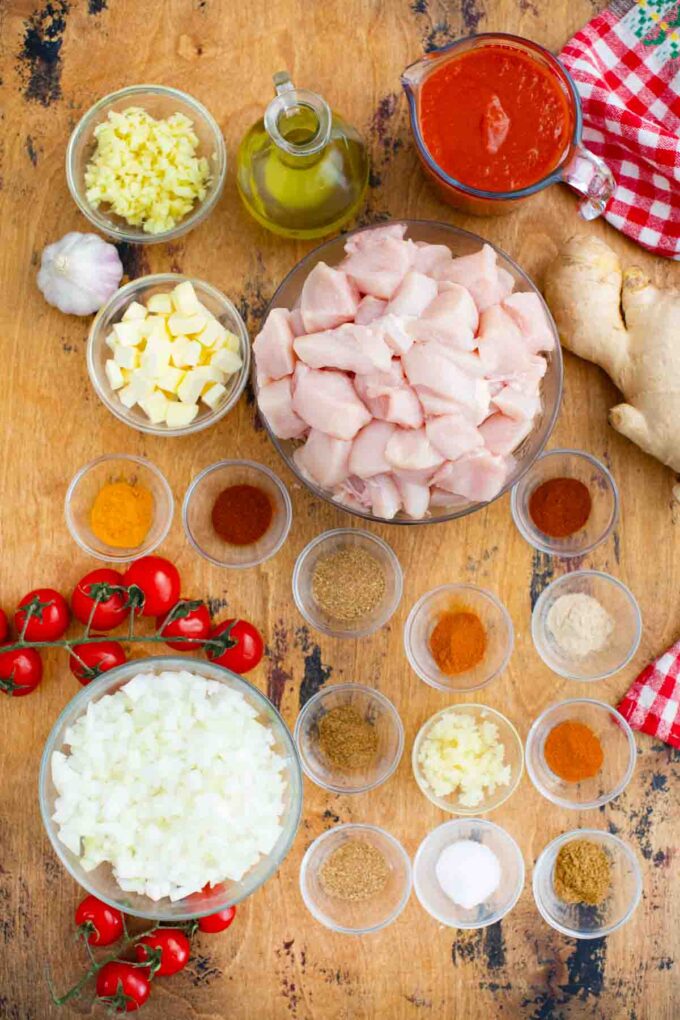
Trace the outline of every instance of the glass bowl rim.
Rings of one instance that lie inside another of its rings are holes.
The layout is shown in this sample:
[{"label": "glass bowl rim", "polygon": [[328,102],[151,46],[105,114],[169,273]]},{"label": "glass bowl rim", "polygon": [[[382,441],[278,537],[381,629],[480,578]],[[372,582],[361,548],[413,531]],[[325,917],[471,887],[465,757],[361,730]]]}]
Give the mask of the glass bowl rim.
[{"label": "glass bowl rim", "polygon": [[[74,475],[69,483],[64,500],[64,513],[69,533],[78,546],[91,556],[102,561],[120,563],[128,562],[140,555],[148,555],[160,546],[167,536],[172,524],[175,502],[172,490],[165,476],[155,463],[142,456],[125,453],[118,454],[103,454],[82,465]],[[169,511],[166,522],[157,540],[152,544],[142,543],[139,548],[143,552],[137,552],[133,555],[120,555],[112,547],[106,555],[88,545],[77,530],[71,505],[74,494],[80,483],[92,469],[105,462],[115,460],[129,461],[140,465],[155,475],[168,502]]]},{"label": "glass bowl rim", "polygon": [[[231,300],[216,287],[200,278],[179,273],[165,272],[137,277],[118,289],[96,314],[91,324],[87,340],[86,353],[87,366],[90,382],[97,396],[110,413],[125,425],[141,433],[166,438],[176,438],[196,433],[212,426],[236,406],[247,384],[250,373],[251,347],[248,331],[242,316]],[[215,301],[219,302],[232,317],[240,343],[240,354],[243,364],[237,373],[239,377],[232,393],[227,400],[202,418],[198,417],[188,425],[180,428],[170,429],[148,422],[132,423],[126,409],[119,401],[114,401],[106,390],[100,386],[94,366],[95,354],[95,343],[98,349],[104,341],[102,337],[102,323],[114,302],[122,298],[134,300],[137,293],[145,287],[180,284],[187,281],[208,293]]]},{"label": "glass bowl rim", "polygon": [[[331,637],[355,640],[372,634],[386,626],[398,608],[403,596],[404,578],[400,562],[392,547],[383,539],[364,528],[346,526],[326,530],[313,538],[306,544],[297,556],[291,577],[291,584],[294,602],[301,615],[312,628]],[[306,561],[313,550],[326,541],[338,535],[358,535],[381,548],[392,568],[395,584],[395,595],[388,615],[383,620],[379,619],[369,626],[343,632],[339,632],[330,626],[311,618],[299,594],[299,579]]]},{"label": "glass bowl rim", "polygon": [[[319,787],[331,792],[350,796],[370,791],[382,785],[394,774],[400,763],[403,754],[405,742],[405,733],[402,721],[394,703],[381,692],[376,689],[360,683],[343,682],[338,684],[330,684],[323,687],[307,700],[298,715],[293,732],[293,737],[304,774]],[[299,747],[303,723],[311,711],[313,706],[322,702],[325,696],[338,692],[360,691],[379,703],[394,723],[397,733],[397,750],[388,770],[379,778],[370,783],[352,788],[343,787],[326,781],[312,771]]]},{"label": "glass bowl rim", "polygon": [[[119,243],[149,244],[169,242],[189,231],[209,215],[221,197],[226,178],[227,162],[227,150],[223,135],[218,123],[205,105],[188,93],[171,86],[150,83],[129,86],[107,93],[85,111],[70,134],[65,155],[65,167],[68,190],[78,209],[91,225]],[[114,102],[130,97],[141,96],[148,93],[178,100],[191,108],[193,112],[207,123],[213,136],[218,166],[218,175],[213,191],[190,212],[172,229],[158,234],[133,233],[130,229],[116,226],[94,209],[80,196],[74,168],[75,152],[81,137],[98,115]]]},{"label": "glass bowl rim", "polygon": [[[341,934],[358,935],[369,934],[381,930],[396,920],[406,907],[413,888],[413,866],[407,851],[399,840],[384,828],[370,823],[356,822],[346,822],[332,827],[315,838],[305,852],[299,869],[299,887],[305,905],[315,919],[329,929]],[[314,905],[307,891],[307,874],[313,851],[319,846],[338,832],[347,830],[360,831],[370,831],[379,834],[393,847],[405,865],[406,879],[402,896],[396,908],[380,923],[366,927],[354,928],[338,925]]]},{"label": "glass bowl rim", "polygon": [[[465,582],[453,582],[440,585],[424,593],[413,605],[408,615],[403,628],[403,641],[405,653],[410,666],[419,678],[433,688],[448,693],[467,694],[481,689],[499,676],[507,668],[514,649],[515,634],[513,621],[506,607],[499,598],[490,590],[474,584]],[[411,646],[410,634],[417,615],[432,597],[444,590],[452,591],[457,590],[473,591],[489,600],[500,612],[507,629],[507,650],[498,668],[483,681],[471,687],[459,688],[449,686],[427,677],[416,662]]]},{"label": "glass bowl rim", "polygon": [[[618,836],[603,829],[577,828],[553,838],[543,849],[534,863],[532,882],[532,892],[537,909],[547,924],[564,935],[573,938],[587,940],[607,936],[620,928],[630,919],[640,902],[643,886],[641,868],[636,856],[628,844]],[[549,914],[538,891],[538,882],[540,874],[546,869],[549,854],[555,849],[574,839],[587,838],[593,836],[604,837],[604,842],[612,842],[617,846],[629,863],[635,880],[635,891],[628,908],[624,914],[617,922],[590,932],[585,932],[570,928],[561,924]]]},{"label": "glass bowl rim", "polygon": [[[548,800],[560,807],[572,810],[589,810],[597,808],[612,801],[624,791],[632,777],[637,760],[637,748],[632,730],[627,720],[615,707],[597,699],[584,697],[574,697],[555,702],[546,707],[536,718],[529,729],[525,743],[525,754],[527,774],[537,791]],[[610,793],[590,801],[570,801],[547,790],[536,775],[530,752],[535,747],[538,756],[537,735],[539,727],[556,710],[572,705],[576,706],[585,704],[592,705],[605,710],[621,728],[628,742],[629,759],[623,778]]]},{"label": "glass bowl rim", "polygon": [[[129,915],[143,919],[159,920],[159,911],[141,911],[126,906],[122,901],[126,893],[121,888],[121,899],[117,901],[105,895],[93,885],[85,884],[73,871],[57,833],[49,811],[45,789],[50,767],[51,756],[55,749],[56,735],[74,708],[83,710],[73,718],[79,718],[87,709],[87,705],[101,689],[102,697],[108,688],[113,687],[121,672],[128,672],[134,663],[139,671],[159,671],[180,667],[198,674],[207,663],[190,655],[181,658],[175,654],[134,659],[113,668],[83,687],[66,703],[55,720],[45,741],[41,755],[38,779],[38,791],[40,812],[43,828],[59,861],[76,884],[108,905]],[[235,899],[228,899],[222,904],[171,916],[177,922],[210,915],[242,901],[251,895],[274,875],[286,858],[296,837],[302,814],[304,794],[300,759],[290,730],[278,709],[262,691],[244,677],[214,662],[208,662],[210,667],[224,674],[229,687],[241,691],[244,687],[264,715],[270,714],[279,725],[281,741],[285,746],[289,773],[291,831],[276,860],[271,859],[266,874],[258,884]]]},{"label": "glass bowl rim", "polygon": [[[510,498],[510,507],[513,521],[520,534],[529,545],[538,550],[561,559],[568,559],[589,554],[609,537],[618,522],[620,511],[620,498],[616,482],[611,472],[602,461],[586,451],[570,448],[553,448],[540,452],[533,461],[528,471],[512,486]],[[517,493],[519,486],[526,481],[532,470],[539,462],[557,455],[567,455],[589,461],[604,476],[613,500],[613,508],[611,518],[606,528],[599,537],[586,546],[571,550],[559,550],[549,544],[544,542],[535,534],[526,528],[520,517],[518,507],[519,499]]]},{"label": "glass bowl rim", "polygon": [[[505,917],[514,907],[518,901],[524,888],[526,880],[526,866],[522,852],[517,842],[510,832],[502,826],[487,819],[471,815],[471,816],[449,819],[436,826],[427,833],[420,843],[413,859],[413,881],[415,894],[422,908],[439,923],[451,928],[458,928],[468,930],[480,930],[493,924]],[[513,896],[503,911],[497,911],[482,923],[473,923],[457,920],[455,924],[434,913],[425,903],[419,892],[418,867],[419,862],[425,851],[426,846],[435,833],[445,828],[460,828],[464,823],[474,822],[481,827],[501,833],[503,838],[507,840],[514,856],[519,865],[519,881]]]},{"label": "glass bowl rim", "polygon": [[[428,800],[440,809],[461,819],[475,817],[495,811],[511,797],[518,787],[524,772],[525,764],[525,751],[522,739],[515,725],[501,711],[479,703],[468,702],[464,703],[448,705],[429,716],[418,730],[413,742],[411,756],[412,773],[419,789]],[[435,722],[446,713],[474,709],[476,713],[484,711],[499,719],[510,730],[512,739],[519,750],[519,767],[515,781],[510,783],[499,801],[490,808],[484,808],[484,801],[474,807],[454,806],[430,791],[422,775],[417,756],[426,732]]]},{"label": "glass bowl rim", "polygon": [[[609,678],[624,669],[630,662],[638,650],[642,634],[642,617],[638,602],[631,590],[625,583],[607,572],[593,569],[569,571],[552,580],[541,593],[537,599],[531,615],[531,634],[534,647],[542,661],[552,672],[567,679],[585,683],[590,683]],[[536,639],[540,629],[538,624],[539,610],[546,603],[548,593],[572,579],[581,577],[596,577],[614,585],[623,593],[632,609],[635,620],[635,634],[629,650],[625,658],[611,670],[585,677],[557,666],[555,662],[549,662],[543,654]]]},{"label": "glass bowl rim", "polygon": [[[246,459],[224,459],[213,463],[202,469],[192,480],[186,490],[182,504],[182,523],[185,534],[195,551],[213,565],[226,569],[247,569],[260,565],[275,556],[281,549],[288,537],[292,523],[293,512],[291,498],[283,481],[266,465]],[[212,473],[223,468],[246,468],[265,475],[274,485],[280,493],[284,507],[284,526],[277,542],[267,555],[239,563],[227,563],[209,555],[195,539],[188,523],[188,516],[191,500],[201,482]]]}]

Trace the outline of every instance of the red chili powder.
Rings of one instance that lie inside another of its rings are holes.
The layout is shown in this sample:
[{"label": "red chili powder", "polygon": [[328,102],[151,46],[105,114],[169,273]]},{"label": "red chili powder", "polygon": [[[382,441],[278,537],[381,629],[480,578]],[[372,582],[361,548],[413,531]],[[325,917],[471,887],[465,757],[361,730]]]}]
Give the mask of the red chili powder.
[{"label": "red chili powder", "polygon": [[536,527],[551,538],[562,538],[572,535],[585,525],[591,513],[592,501],[588,487],[578,479],[565,477],[557,477],[544,482],[533,491],[529,500],[529,513]]},{"label": "red chili powder", "polygon": [[226,488],[219,493],[213,506],[211,517],[213,526],[218,535],[230,544],[240,546],[250,545],[258,541],[269,529],[273,516],[273,507],[268,494],[258,487],[247,484],[236,484]]}]

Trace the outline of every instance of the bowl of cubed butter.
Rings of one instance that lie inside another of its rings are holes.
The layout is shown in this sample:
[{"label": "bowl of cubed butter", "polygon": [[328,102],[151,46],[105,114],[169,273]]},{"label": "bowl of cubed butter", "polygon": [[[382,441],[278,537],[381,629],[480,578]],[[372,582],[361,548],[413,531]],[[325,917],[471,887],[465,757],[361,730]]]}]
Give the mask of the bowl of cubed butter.
[{"label": "bowl of cubed butter", "polygon": [[245,324],[233,303],[209,283],[171,273],[145,276],[123,286],[97,314],[90,331],[87,348],[88,373],[98,396],[115,418],[138,430],[153,435],[185,436],[213,425],[236,404],[247,382],[250,362],[250,344]]}]

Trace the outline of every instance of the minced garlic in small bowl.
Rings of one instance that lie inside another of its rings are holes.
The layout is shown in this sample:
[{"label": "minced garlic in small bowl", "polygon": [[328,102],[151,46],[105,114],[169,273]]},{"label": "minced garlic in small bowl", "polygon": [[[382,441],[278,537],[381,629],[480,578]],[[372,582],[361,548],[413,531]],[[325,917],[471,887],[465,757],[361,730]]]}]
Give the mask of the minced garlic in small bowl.
[{"label": "minced garlic in small bowl", "polygon": [[[81,119],[71,135],[66,154],[66,173],[69,190],[80,210],[95,228],[118,241],[139,244],[171,241],[185,233],[206,218],[220,197],[225,179],[227,160],[225,143],[219,126],[207,109],[191,96],[176,89],[154,85],[138,85],[102,97]],[[134,189],[124,182],[135,180]]]}]

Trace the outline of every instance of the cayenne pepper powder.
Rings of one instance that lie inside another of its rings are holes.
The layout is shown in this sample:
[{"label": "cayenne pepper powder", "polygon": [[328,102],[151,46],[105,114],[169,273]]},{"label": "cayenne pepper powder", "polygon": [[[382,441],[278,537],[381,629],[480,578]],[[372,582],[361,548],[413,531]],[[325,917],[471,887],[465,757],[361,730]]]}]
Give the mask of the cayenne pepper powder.
[{"label": "cayenne pepper powder", "polygon": [[578,479],[565,477],[557,477],[544,482],[532,492],[529,501],[529,513],[536,527],[551,538],[563,538],[571,535],[580,530],[586,523],[591,513],[592,501],[588,487]]},{"label": "cayenne pepper powder", "polygon": [[600,740],[594,732],[587,725],[576,720],[566,720],[553,727],[546,739],[544,747],[544,754],[547,765],[559,778],[567,782],[579,782],[585,779],[594,777],[602,767],[604,756]]},{"label": "cayenne pepper powder", "polygon": [[445,675],[454,675],[469,671],[481,662],[485,654],[487,642],[485,628],[477,615],[469,610],[455,610],[444,612],[437,622],[430,637],[430,649],[438,667]]},{"label": "cayenne pepper powder", "polygon": [[213,506],[211,517],[213,527],[219,536],[231,545],[243,546],[255,543],[266,533],[271,524],[273,516],[273,506],[268,494],[258,487],[248,484],[235,484],[226,488],[219,493]]}]

